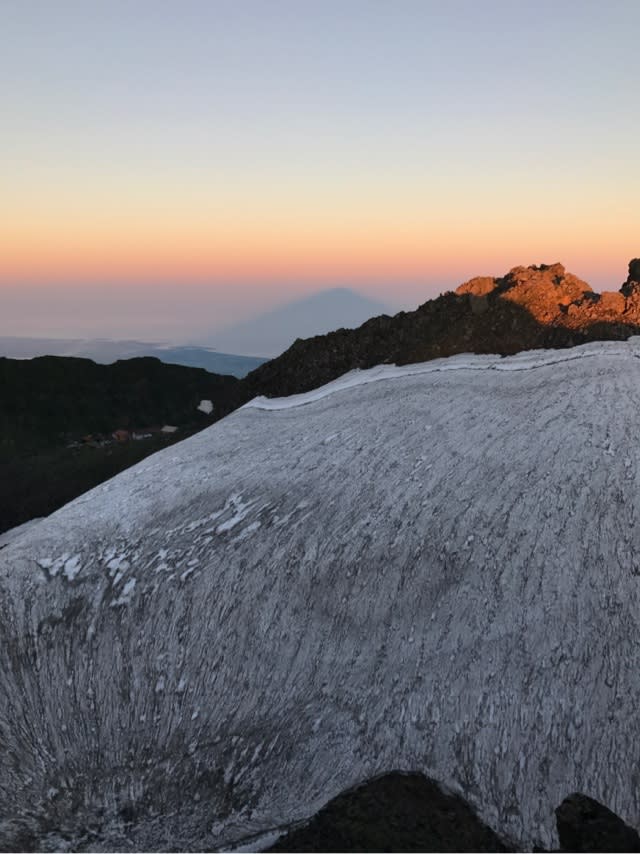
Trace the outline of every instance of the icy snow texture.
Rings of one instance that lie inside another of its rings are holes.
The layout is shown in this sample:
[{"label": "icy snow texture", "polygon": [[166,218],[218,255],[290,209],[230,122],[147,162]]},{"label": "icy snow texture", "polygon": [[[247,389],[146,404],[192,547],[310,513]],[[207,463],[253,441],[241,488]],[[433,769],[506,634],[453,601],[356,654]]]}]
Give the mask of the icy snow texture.
[{"label": "icy snow texture", "polygon": [[105,850],[229,847],[310,816],[338,792],[390,769],[419,770],[469,799],[484,820],[523,847],[557,847],[553,809],[575,789],[596,797],[637,828],[640,823],[638,712],[640,696],[640,559],[639,480],[640,344],[634,340],[508,358],[463,356],[402,368],[391,366],[355,373],[298,399],[256,401],[203,432],[147,459],[14,538],[0,553],[0,845],[30,827],[43,850],[77,846]]},{"label": "icy snow texture", "polygon": [[33,528],[33,526],[39,522],[42,517],[37,518],[29,521],[6,531],[0,535],[0,549],[6,546],[11,542],[26,532],[26,530]]}]

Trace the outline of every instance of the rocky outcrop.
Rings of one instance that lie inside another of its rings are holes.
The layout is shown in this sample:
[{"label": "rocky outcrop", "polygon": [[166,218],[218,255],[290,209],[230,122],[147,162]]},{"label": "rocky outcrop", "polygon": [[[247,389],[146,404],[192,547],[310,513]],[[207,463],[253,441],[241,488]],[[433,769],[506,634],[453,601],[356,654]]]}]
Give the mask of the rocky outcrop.
[{"label": "rocky outcrop", "polygon": [[282,852],[400,851],[405,852],[499,852],[508,850],[501,839],[479,819],[467,802],[459,796],[445,791],[435,782],[419,774],[404,774],[395,772],[368,782],[333,799],[306,825],[289,833],[268,850]]},{"label": "rocky outcrop", "polygon": [[[559,263],[526,267],[519,266],[514,268],[502,279],[494,279],[497,291],[501,298],[506,299],[528,310],[538,322],[546,324],[556,322],[563,308],[571,304],[596,297],[589,285],[572,274],[567,274],[563,265]],[[459,288],[456,293],[465,292]]]},{"label": "rocky outcrop", "polygon": [[476,277],[461,285],[460,285],[456,292],[461,295],[467,293],[479,297],[485,296],[495,290],[497,286],[496,279],[489,277]]},{"label": "rocky outcrop", "polygon": [[447,293],[426,302],[413,312],[401,312],[393,317],[384,315],[371,319],[357,329],[341,329],[327,335],[297,341],[283,354],[250,373],[242,383],[245,394],[275,396],[307,391],[329,381],[354,368],[366,368],[385,362],[404,364],[467,352],[509,355],[527,349],[568,347],[594,340],[622,340],[640,332],[640,258],[630,262],[628,279],[618,292],[595,293],[587,283],[570,273],[559,263],[514,268],[502,277],[476,277],[458,287],[455,293]]},{"label": "rocky outcrop", "polygon": [[640,852],[640,837],[636,831],[620,819],[617,815],[597,801],[581,793],[574,793],[566,798],[556,810],[556,821],[562,851],[573,852]]},{"label": "rocky outcrop", "polygon": [[[409,851],[489,851],[498,852],[512,850],[511,846],[482,821],[466,800],[420,774],[394,772],[367,782],[334,798],[311,819],[283,836],[267,850],[275,852]],[[560,852],[640,852],[640,835],[616,814],[593,798],[581,793],[574,793],[565,798],[555,812]]]},{"label": "rocky outcrop", "polygon": [[635,298],[637,281],[640,277],[640,260],[630,262],[628,279],[618,292],[595,293],[587,283],[570,273],[559,263],[514,268],[502,278],[475,278],[460,286],[456,291],[457,295],[485,296],[491,294],[498,298],[507,300],[525,309],[541,326],[557,326],[575,330],[587,335],[589,327],[599,322],[640,325],[640,302]]},{"label": "rocky outcrop", "polygon": [[635,295],[640,288],[640,258],[630,260],[629,267],[628,278],[621,288],[621,293],[627,298]]}]

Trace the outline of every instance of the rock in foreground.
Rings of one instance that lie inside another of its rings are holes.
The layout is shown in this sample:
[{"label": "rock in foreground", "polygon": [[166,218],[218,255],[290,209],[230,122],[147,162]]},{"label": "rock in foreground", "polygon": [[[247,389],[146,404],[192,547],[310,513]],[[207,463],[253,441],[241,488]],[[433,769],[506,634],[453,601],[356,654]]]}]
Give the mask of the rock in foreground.
[{"label": "rock in foreground", "polygon": [[556,810],[557,827],[562,851],[575,852],[640,852],[640,837],[636,831],[627,825],[616,815],[607,808],[593,799],[579,793],[575,793],[565,799]]},{"label": "rock in foreground", "polygon": [[465,802],[459,797],[445,792],[436,784],[421,775],[392,773],[337,797],[304,827],[293,831],[270,848],[273,852],[335,852],[358,851],[380,852],[389,851],[416,852],[501,852],[507,850],[498,836],[481,822]]},{"label": "rock in foreground", "polygon": [[629,276],[619,290],[597,293],[585,282],[569,272],[559,263],[515,267],[502,277],[480,276],[460,285],[454,293],[445,293],[424,303],[414,311],[372,318],[357,329],[341,329],[323,336],[297,341],[286,352],[251,372],[244,381],[244,391],[277,396],[307,391],[332,380],[349,370],[367,368],[383,363],[407,364],[468,352],[506,355],[537,348],[566,348],[597,340],[624,340],[640,333],[640,258],[629,262]]}]

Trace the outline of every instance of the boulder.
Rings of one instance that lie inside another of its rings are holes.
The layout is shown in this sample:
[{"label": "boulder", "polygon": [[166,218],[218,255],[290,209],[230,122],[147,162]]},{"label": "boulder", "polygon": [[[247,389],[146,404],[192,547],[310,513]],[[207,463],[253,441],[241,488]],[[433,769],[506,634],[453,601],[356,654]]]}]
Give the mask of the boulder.
[{"label": "boulder", "polygon": [[610,292],[606,291],[601,293],[599,303],[600,312],[604,312],[616,314],[622,314],[625,309],[625,298],[623,294],[619,292]]},{"label": "boulder", "polygon": [[558,833],[562,851],[579,852],[640,852],[640,838],[637,832],[610,810],[597,801],[581,793],[575,793],[568,796],[555,811]]},{"label": "boulder", "polygon": [[497,285],[496,280],[492,277],[476,277],[462,284],[456,289],[455,294],[460,295],[469,294],[478,297],[485,296],[495,290]]},{"label": "boulder", "polygon": [[626,281],[619,290],[626,298],[635,294],[640,290],[640,258],[636,258],[631,260],[630,261],[628,267],[628,277]]},{"label": "boulder", "polygon": [[269,851],[280,852],[396,851],[411,852],[500,852],[508,850],[503,841],[481,820],[465,800],[422,775],[393,772],[343,793],[331,801],[305,825],[294,830],[282,838]]}]

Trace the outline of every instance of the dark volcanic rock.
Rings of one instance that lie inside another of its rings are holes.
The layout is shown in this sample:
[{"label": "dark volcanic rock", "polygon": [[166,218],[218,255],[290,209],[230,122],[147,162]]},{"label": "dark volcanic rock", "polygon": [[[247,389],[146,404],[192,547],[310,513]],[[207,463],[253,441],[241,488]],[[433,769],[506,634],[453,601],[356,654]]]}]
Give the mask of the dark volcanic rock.
[{"label": "dark volcanic rock", "polygon": [[625,297],[629,297],[640,289],[640,258],[630,260],[629,267],[628,278],[621,288],[621,292]]},{"label": "dark volcanic rock", "polygon": [[497,286],[496,281],[493,277],[476,277],[459,286],[456,292],[459,294],[468,293],[478,297],[485,296],[495,290]]},{"label": "dark volcanic rock", "polygon": [[636,831],[622,821],[617,815],[594,799],[579,793],[574,793],[566,798],[555,811],[558,831],[562,851],[577,852],[640,852],[640,837]]},{"label": "dark volcanic rock", "polygon": [[[434,782],[419,774],[391,773],[342,794],[331,801],[305,825],[292,831],[267,850],[280,852],[395,851],[508,851],[504,841],[478,818],[470,806],[460,797],[446,793]],[[640,837],[636,831],[600,802],[580,793],[574,793],[566,798],[555,811],[561,852],[640,852]]]},{"label": "dark volcanic rock", "polygon": [[297,341],[283,354],[250,373],[243,382],[243,390],[249,397],[257,395],[278,396],[307,391],[332,380],[354,368],[367,368],[382,363],[407,364],[467,352],[509,355],[528,349],[569,347],[595,340],[622,340],[640,332],[640,284],[631,278],[640,274],[640,261],[631,261],[629,280],[618,293],[595,294],[588,284],[570,273],[560,263],[514,268],[502,278],[477,277],[463,284],[454,293],[447,293],[425,303],[413,312],[401,312],[393,317],[384,315],[371,319],[357,329],[341,329],[323,336]]},{"label": "dark volcanic rock", "polygon": [[[401,312],[393,317],[384,315],[371,319],[356,330],[338,330],[325,336],[296,341],[288,351],[248,375],[243,382],[245,389],[252,395],[280,396],[311,390],[355,368],[365,369],[381,363],[409,364],[465,352],[490,353],[514,353],[531,347],[540,336],[537,323],[525,310],[505,300],[496,299],[493,293],[483,297],[470,293],[459,295],[447,293],[425,303],[413,312]],[[480,299],[487,300],[487,310],[478,313],[476,303]]]},{"label": "dark volcanic rock", "polygon": [[460,797],[445,793],[436,783],[419,774],[391,773],[343,794],[331,801],[305,826],[292,831],[268,850],[281,852],[396,851],[450,852],[454,851],[499,852],[508,850],[498,836],[478,818],[468,804]]},{"label": "dark volcanic rock", "polygon": [[287,352],[251,373],[245,381],[245,390],[255,394],[278,395],[306,391],[328,381],[353,368],[366,368],[383,362],[410,363],[465,352],[511,354],[522,350],[543,347],[566,347],[596,339],[623,339],[640,332],[640,305],[630,304],[622,293],[600,295],[593,292],[587,283],[566,272],[561,264],[514,268],[502,278],[478,277],[460,286],[455,294],[447,293],[425,303],[413,312],[402,312],[393,317],[384,316],[373,318],[356,330],[339,330],[328,335],[296,342]]}]

